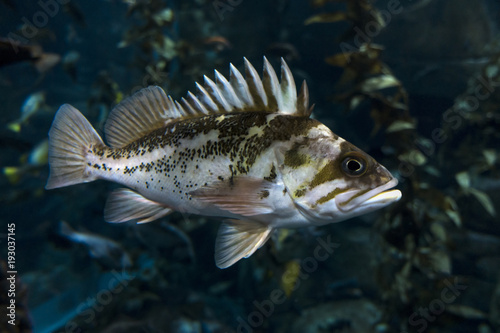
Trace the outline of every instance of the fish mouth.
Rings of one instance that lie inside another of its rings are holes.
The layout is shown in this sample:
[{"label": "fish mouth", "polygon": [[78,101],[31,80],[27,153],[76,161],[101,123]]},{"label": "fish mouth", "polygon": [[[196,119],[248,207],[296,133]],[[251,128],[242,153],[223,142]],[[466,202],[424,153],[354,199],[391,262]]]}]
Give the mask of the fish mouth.
[{"label": "fish mouth", "polygon": [[357,190],[348,191],[338,194],[335,198],[336,204],[340,211],[346,212],[360,208],[371,208],[376,209],[384,207],[399,200],[402,195],[401,191],[392,188],[398,184],[398,180],[393,177],[390,181],[376,188],[363,191]]}]

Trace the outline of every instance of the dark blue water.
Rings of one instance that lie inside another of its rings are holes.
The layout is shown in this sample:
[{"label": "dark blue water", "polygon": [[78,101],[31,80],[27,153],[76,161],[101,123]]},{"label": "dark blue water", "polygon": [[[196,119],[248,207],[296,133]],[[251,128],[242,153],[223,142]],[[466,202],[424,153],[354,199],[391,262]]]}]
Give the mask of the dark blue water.
[{"label": "dark blue water", "polygon": [[[43,0],[38,2],[0,1],[0,34],[7,48],[41,46],[44,52],[58,55],[61,59],[49,69],[37,71],[34,59],[18,58],[0,68],[1,163],[5,173],[0,178],[0,226],[2,262],[9,264],[2,274],[0,332],[446,332],[500,332],[500,223],[499,219],[500,113],[500,68],[498,22],[500,6],[493,0],[347,1],[231,0],[195,1]],[[46,138],[57,108],[67,102],[80,110],[101,134],[107,113],[120,101],[148,85],[159,85],[177,100],[216,69],[228,77],[230,62],[243,71],[243,56],[260,72],[264,55],[278,71],[282,56],[291,69],[298,86],[306,79],[314,108],[313,117],[378,160],[398,178],[403,198],[397,203],[371,214],[321,227],[281,231],[252,256],[223,271],[215,266],[213,255],[219,220],[175,213],[150,224],[106,224],[102,214],[108,193],[118,186],[101,181],[45,191],[49,168],[43,158],[28,163],[30,153]],[[131,267],[96,259],[85,245],[68,240],[59,233],[61,220],[82,232],[100,236],[118,243],[132,260]],[[14,132],[7,125],[20,117],[25,100],[41,91],[45,100]],[[345,61],[335,66],[327,58],[344,52]],[[304,24],[307,19],[318,14],[330,22]],[[397,82],[388,86],[366,84],[376,78]],[[8,308],[14,298],[16,311]]]}]

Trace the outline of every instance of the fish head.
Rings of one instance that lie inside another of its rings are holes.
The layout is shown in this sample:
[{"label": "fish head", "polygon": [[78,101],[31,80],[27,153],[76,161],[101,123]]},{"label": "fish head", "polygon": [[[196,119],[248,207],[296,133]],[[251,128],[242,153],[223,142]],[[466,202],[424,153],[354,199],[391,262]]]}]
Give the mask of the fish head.
[{"label": "fish head", "polygon": [[[309,139],[285,152],[283,162],[283,181],[300,212],[314,224],[319,225],[337,222],[377,210],[401,199],[401,192],[393,188],[398,184],[398,180],[383,166],[369,155],[350,143],[332,133],[323,137],[319,136]],[[301,160],[300,166],[296,161]]]}]

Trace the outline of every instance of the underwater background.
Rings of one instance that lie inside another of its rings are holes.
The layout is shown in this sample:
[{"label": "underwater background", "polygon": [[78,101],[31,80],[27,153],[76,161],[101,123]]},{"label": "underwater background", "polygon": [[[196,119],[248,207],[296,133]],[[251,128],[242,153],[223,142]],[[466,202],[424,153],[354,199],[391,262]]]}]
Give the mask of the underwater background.
[{"label": "underwater background", "polygon": [[[0,147],[1,151],[0,204],[0,332],[204,332],[420,332],[500,332],[500,3],[495,0],[176,0],[51,0],[29,1],[1,0],[0,5]],[[287,61],[297,84],[307,80],[316,118],[375,158],[399,178],[403,199],[385,209],[347,221],[318,228],[282,230],[252,256],[223,271],[214,265],[213,251],[219,220],[175,213],[148,225],[104,223],[103,210],[107,195],[117,185],[101,181],[49,191],[44,189],[48,175],[46,138],[56,110],[64,103],[73,104],[101,133],[109,110],[124,98],[149,85],[159,85],[177,100],[216,69],[227,77],[230,62],[241,70],[244,56],[259,70],[264,55],[278,69],[281,56]],[[67,225],[100,244],[112,244],[105,256],[95,253],[94,245],[64,237],[63,227]],[[15,291],[15,310],[9,309]]]}]

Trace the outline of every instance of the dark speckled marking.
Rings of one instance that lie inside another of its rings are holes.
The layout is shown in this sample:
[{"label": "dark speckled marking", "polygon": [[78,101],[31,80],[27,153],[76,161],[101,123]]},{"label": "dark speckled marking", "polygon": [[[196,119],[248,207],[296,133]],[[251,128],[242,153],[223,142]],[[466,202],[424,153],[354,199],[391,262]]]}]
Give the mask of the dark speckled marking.
[{"label": "dark speckled marking", "polygon": [[299,188],[301,189],[297,189],[294,193],[294,197],[300,197],[304,196],[307,191],[307,189],[305,188]]},{"label": "dark speckled marking", "polygon": [[299,150],[300,145],[297,143],[289,150],[285,153],[285,155],[284,164],[292,168],[297,168],[309,162],[309,157],[305,155],[300,153]]},{"label": "dark speckled marking", "polygon": [[275,180],[277,176],[276,171],[276,169],[274,165],[273,165],[270,171],[270,172],[269,176],[263,178],[267,181],[271,182]]}]

